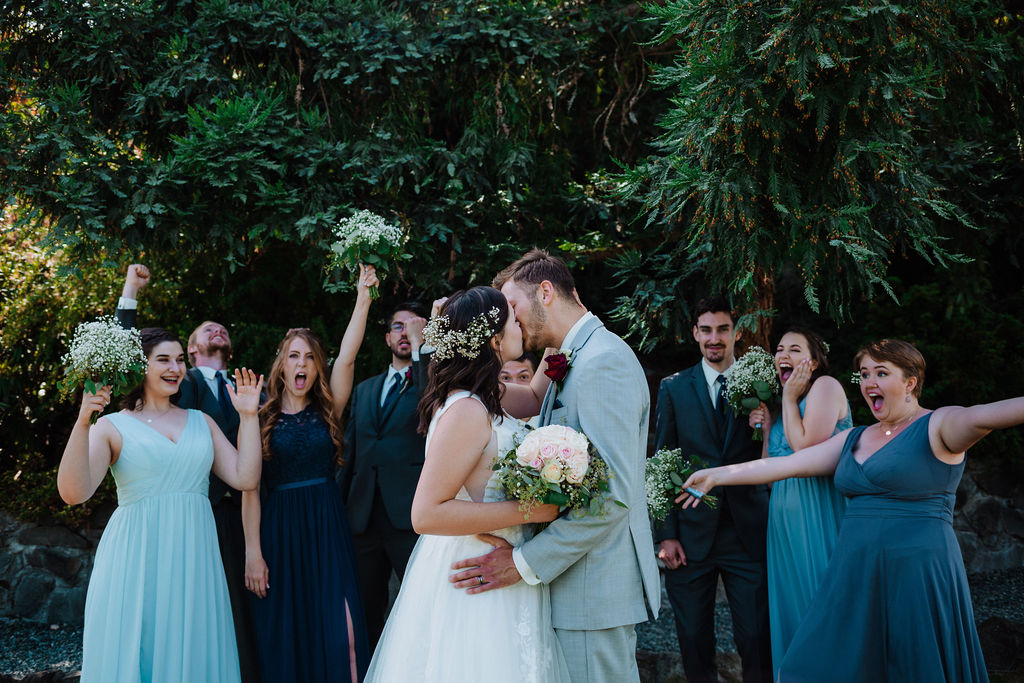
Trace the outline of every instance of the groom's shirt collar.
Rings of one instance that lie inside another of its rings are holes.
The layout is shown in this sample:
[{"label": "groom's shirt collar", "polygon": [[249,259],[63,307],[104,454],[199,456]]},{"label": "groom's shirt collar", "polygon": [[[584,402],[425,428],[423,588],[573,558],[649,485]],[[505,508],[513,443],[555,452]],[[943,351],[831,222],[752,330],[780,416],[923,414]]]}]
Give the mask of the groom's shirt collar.
[{"label": "groom's shirt collar", "polygon": [[572,349],[572,345],[575,341],[581,328],[585,325],[587,321],[596,317],[592,312],[587,311],[569,330],[559,347],[559,351],[567,351]]},{"label": "groom's shirt collar", "polygon": [[710,366],[706,360],[707,359],[702,358],[701,363],[702,372],[703,371],[712,405],[716,403],[718,389],[716,384],[718,376],[722,373]]}]

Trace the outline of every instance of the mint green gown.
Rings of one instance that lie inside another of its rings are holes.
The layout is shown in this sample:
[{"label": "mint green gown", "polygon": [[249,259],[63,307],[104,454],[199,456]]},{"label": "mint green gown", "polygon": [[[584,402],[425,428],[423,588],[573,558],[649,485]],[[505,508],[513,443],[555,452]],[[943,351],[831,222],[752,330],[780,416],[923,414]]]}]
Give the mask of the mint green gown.
[{"label": "mint green gown", "polygon": [[[785,478],[774,484],[771,491],[767,532],[767,565],[770,627],[773,669],[776,676],[784,655],[820,584],[835,546],[847,501],[835,488],[832,477]],[[768,456],[773,457],[791,455],[793,451],[786,439],[781,416],[773,425],[768,438]],[[852,427],[852,417],[847,403],[847,415],[838,421],[833,434]],[[806,397],[799,404],[800,415],[805,415]]]},{"label": "mint green gown", "polygon": [[121,435],[123,444],[118,460],[110,467],[117,486],[118,506],[108,522],[97,549],[86,599],[81,682],[85,683],[166,682],[201,681],[207,683],[240,681],[238,656],[223,564],[219,553],[213,515],[207,494],[213,458],[212,438],[203,413],[189,409],[186,425],[176,444],[140,420],[120,413],[107,416]]}]

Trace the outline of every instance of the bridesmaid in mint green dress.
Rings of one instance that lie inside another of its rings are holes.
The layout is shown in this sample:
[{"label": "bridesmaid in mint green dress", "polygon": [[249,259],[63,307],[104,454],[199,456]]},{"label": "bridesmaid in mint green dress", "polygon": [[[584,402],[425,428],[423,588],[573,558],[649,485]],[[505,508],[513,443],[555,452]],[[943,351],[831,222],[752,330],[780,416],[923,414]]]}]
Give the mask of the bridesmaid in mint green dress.
[{"label": "bridesmaid in mint green dress", "polygon": [[90,417],[110,404],[110,387],[102,387],[94,395],[87,391],[57,472],[58,493],[69,504],[83,503],[93,495],[109,468],[117,485],[118,503],[98,545],[86,599],[81,680],[85,683],[161,682],[203,681],[212,683],[240,681],[239,664],[225,576],[207,492],[210,469],[231,486],[240,489],[254,488],[260,479],[261,457],[257,410],[262,379],[247,370],[234,372],[238,390],[228,389],[241,420],[237,452],[212,420],[199,411],[180,409],[170,402],[186,372],[182,346],[173,334],[155,327],[140,332],[148,364],[143,382],[122,401],[123,410],[90,424]]},{"label": "bridesmaid in mint green dress", "polygon": [[[835,546],[841,520],[846,507],[846,500],[834,487],[832,476],[784,479],[774,484],[770,495],[767,537],[767,571],[773,674],[777,675],[779,665],[821,582]],[[775,364],[783,390],[780,411],[772,416],[763,404],[750,415],[751,427],[760,424],[770,432],[765,442],[765,456],[770,457],[788,456],[795,450],[817,444],[852,426],[850,407],[840,382],[830,376],[825,343],[818,334],[808,329],[792,327],[781,338],[775,351]]]},{"label": "bridesmaid in mint green dress", "polygon": [[850,498],[834,552],[822,582],[778,669],[780,683],[828,681],[838,683],[925,681],[955,683],[984,683],[988,678],[975,623],[968,582],[952,522],[956,488],[964,469],[966,451],[992,431],[1024,424],[1024,396],[966,407],[950,406],[929,410],[919,404],[926,362],[920,352],[909,343],[888,339],[870,343],[857,354],[854,363],[860,377],[860,391],[877,422],[844,432],[795,454],[695,472],[684,484],[697,494],[685,493],[678,498],[684,509],[693,506],[714,486],[768,483],[791,477],[835,476],[836,487]]}]

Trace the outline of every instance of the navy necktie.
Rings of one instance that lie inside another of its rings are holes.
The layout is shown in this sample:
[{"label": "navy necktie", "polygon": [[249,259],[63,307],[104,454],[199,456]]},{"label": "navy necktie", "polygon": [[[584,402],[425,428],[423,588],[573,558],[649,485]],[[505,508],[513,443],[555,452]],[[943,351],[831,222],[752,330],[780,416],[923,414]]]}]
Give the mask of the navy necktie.
[{"label": "navy necktie", "polygon": [[233,408],[227,388],[227,382],[224,376],[224,371],[217,371],[216,375],[218,391],[218,399],[222,413],[226,417],[230,416]]},{"label": "navy necktie", "polygon": [[386,414],[394,403],[397,401],[399,395],[403,377],[402,373],[396,373],[393,377],[391,385],[383,401],[381,409],[382,414]]},{"label": "navy necktie", "polygon": [[726,412],[726,407],[725,386],[726,382],[724,374],[720,374],[716,380],[718,387],[716,397],[716,412],[719,422],[719,426],[723,426],[725,424]]}]

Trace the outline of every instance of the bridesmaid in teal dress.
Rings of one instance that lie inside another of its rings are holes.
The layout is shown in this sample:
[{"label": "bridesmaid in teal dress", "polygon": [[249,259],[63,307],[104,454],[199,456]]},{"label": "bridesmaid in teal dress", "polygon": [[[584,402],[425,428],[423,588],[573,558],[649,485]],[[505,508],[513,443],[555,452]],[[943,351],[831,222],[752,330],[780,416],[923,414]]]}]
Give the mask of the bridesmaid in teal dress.
[{"label": "bridesmaid in teal dress", "polygon": [[964,468],[965,452],[991,431],[1024,424],[1024,397],[967,407],[949,406],[930,411],[919,404],[926,362],[914,346],[898,340],[882,340],[865,346],[855,357],[861,392],[877,423],[845,431],[824,442],[787,456],[699,471],[684,482],[697,496],[685,493],[678,498],[684,508],[694,506],[713,486],[766,483],[790,477],[822,476],[834,473],[837,488],[850,499],[834,552],[822,583],[779,668],[778,682],[942,681],[965,683],[988,680],[976,627],[965,569],[951,521],[956,489]]},{"label": "bridesmaid in teal dress", "polygon": [[[836,491],[832,477],[787,478],[774,484],[770,497],[767,536],[767,568],[773,675],[777,675],[779,665],[820,584],[835,546],[841,520],[846,507],[846,499]],[[775,365],[783,390],[780,410],[773,416],[764,404],[750,414],[750,425],[755,428],[759,425],[770,432],[765,444],[765,457],[779,457],[821,442],[852,426],[850,407],[841,384],[828,374],[827,350],[822,338],[811,330],[795,327],[783,334],[775,351]]]},{"label": "bridesmaid in teal dress", "polygon": [[240,417],[238,452],[209,417],[198,411],[181,409],[170,403],[186,372],[183,349],[176,337],[163,329],[147,328],[140,333],[148,362],[144,382],[121,402],[123,410],[90,424],[90,417],[110,404],[110,387],[86,394],[58,469],[57,484],[60,495],[69,504],[82,504],[94,494],[109,468],[117,485],[118,503],[98,545],[86,599],[81,680],[86,683],[185,681],[238,682],[240,675],[231,610],[207,491],[210,470],[234,488],[250,488],[258,482],[261,465],[257,409],[262,380],[246,369],[234,372],[238,390],[228,390]]}]

